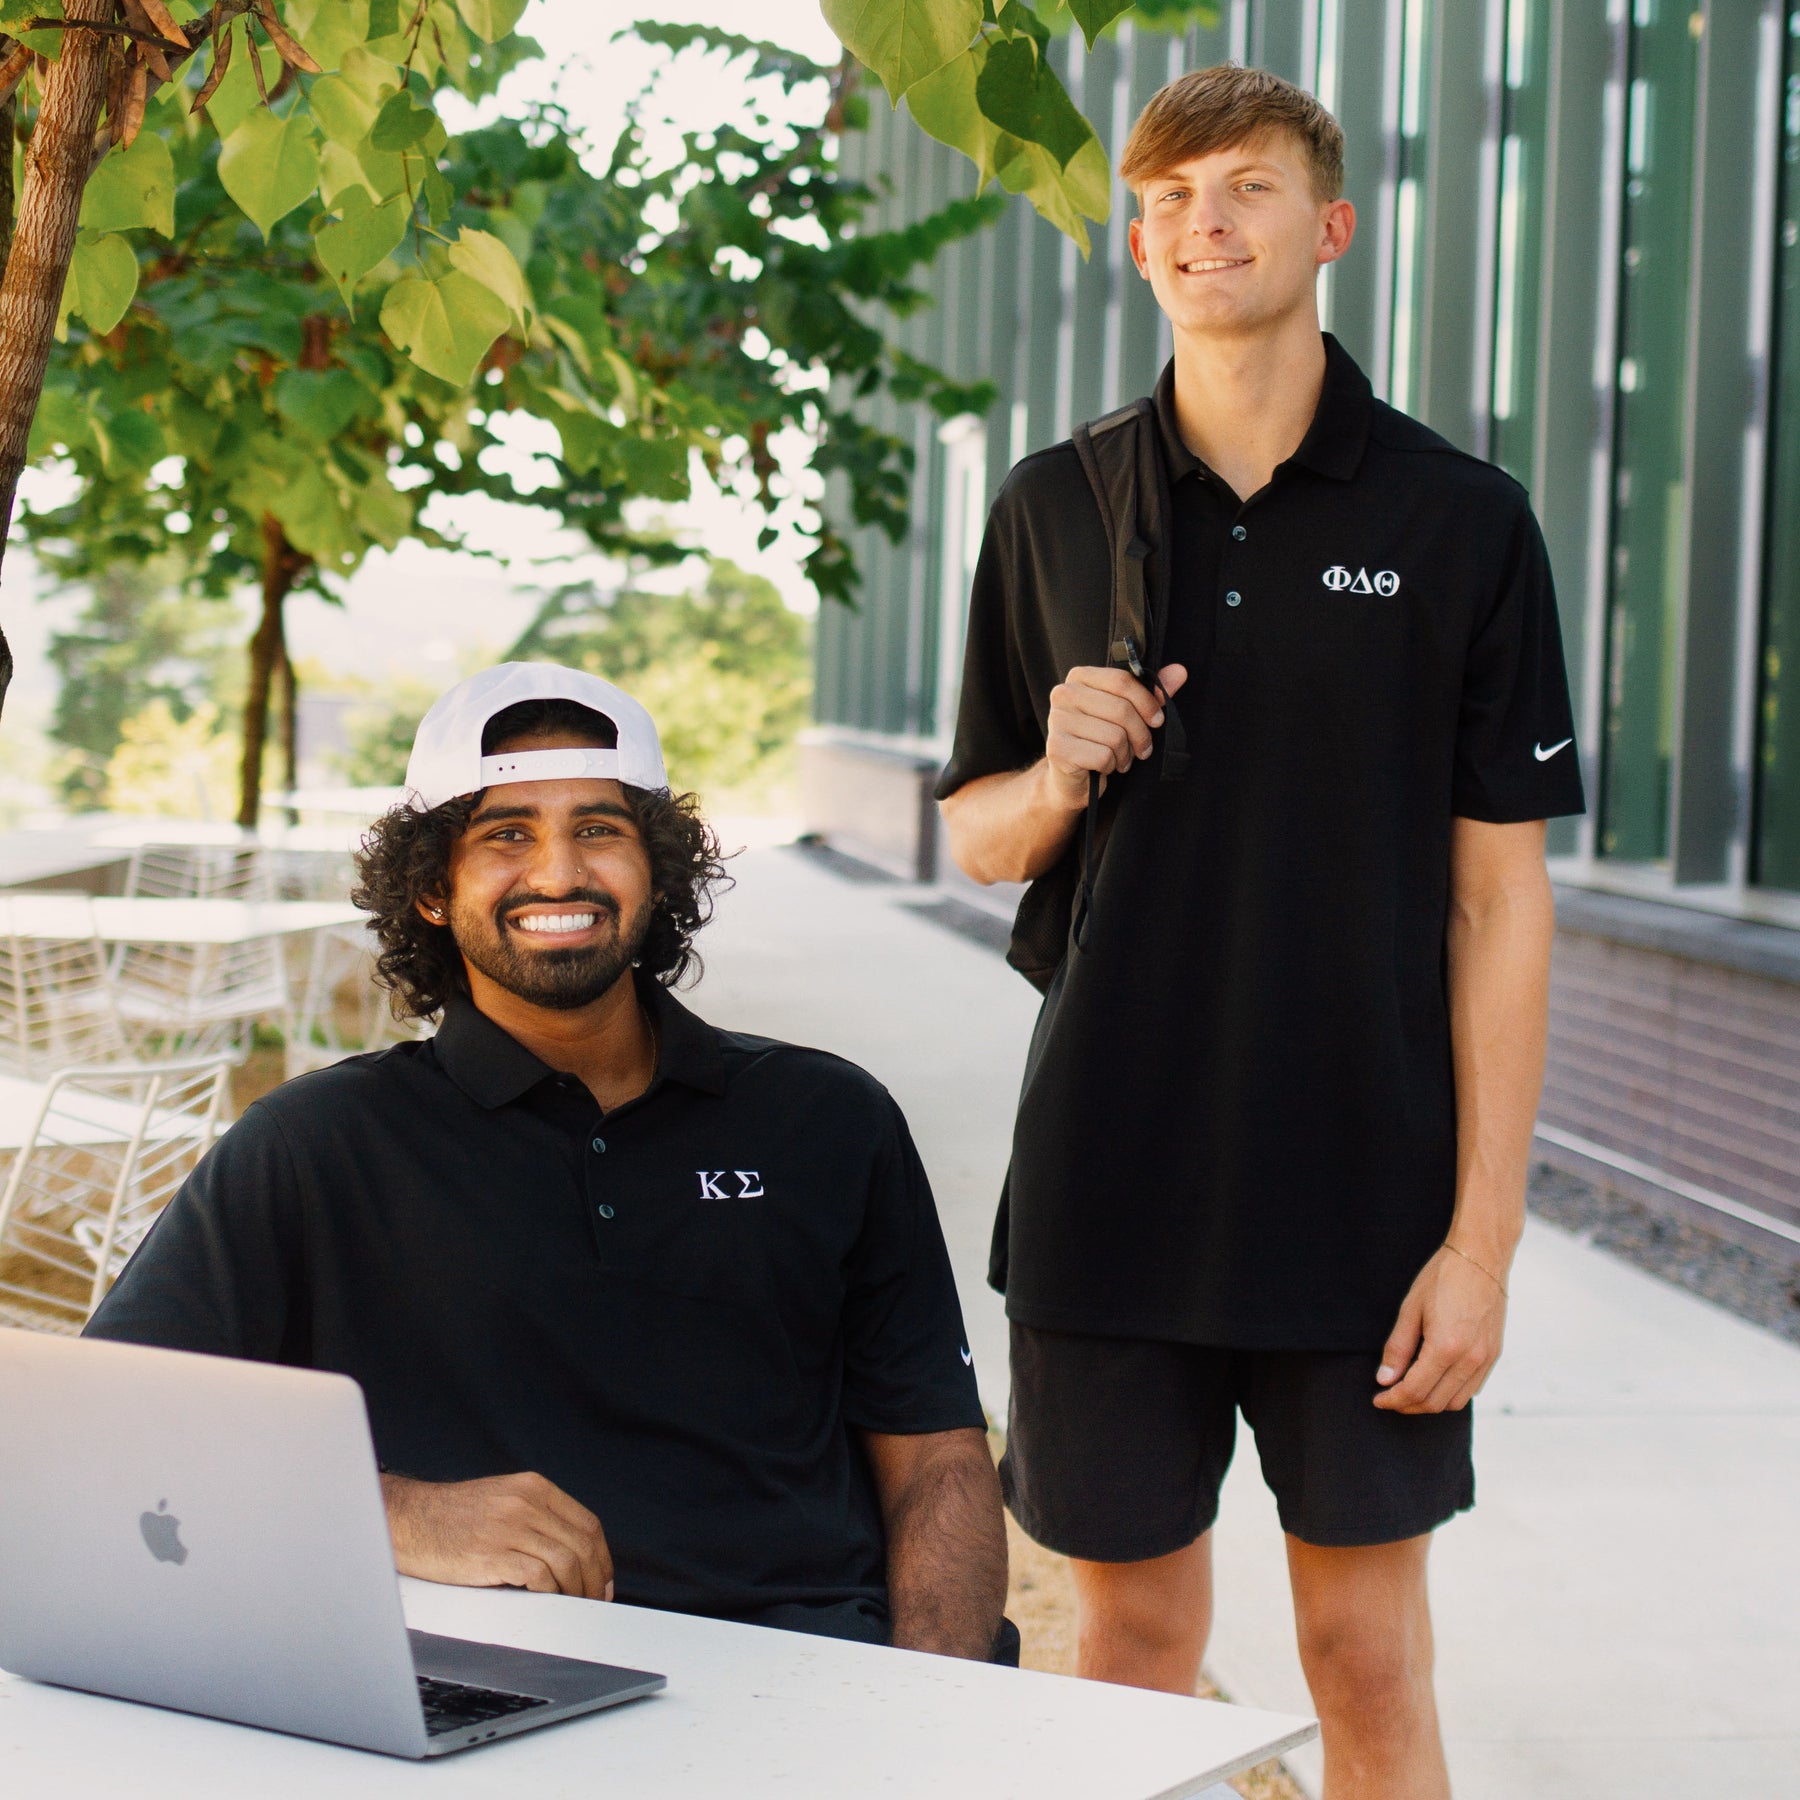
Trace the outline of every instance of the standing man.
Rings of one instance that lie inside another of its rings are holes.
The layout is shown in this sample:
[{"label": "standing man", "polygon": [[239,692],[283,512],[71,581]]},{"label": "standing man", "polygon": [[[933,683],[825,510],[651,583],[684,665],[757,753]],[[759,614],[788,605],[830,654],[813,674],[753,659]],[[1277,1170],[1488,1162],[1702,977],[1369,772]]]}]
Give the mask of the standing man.
[{"label": "standing man", "polygon": [[1138,197],[1132,253],[1173,327],[1174,360],[1138,419],[1161,498],[1127,550],[1148,565],[1149,620],[1140,679],[1108,624],[1119,535],[1075,446],[1061,443],[1018,464],[995,505],[975,582],[958,734],[939,792],[955,860],[978,881],[1031,881],[1013,960],[1062,931],[1025,1079],[992,1265],[1012,1322],[1013,1402],[1003,1484],[1029,1534],[1074,1559],[1082,1675],[1191,1693],[1211,1625],[1210,1532],[1241,1409],[1284,1523],[1302,1660],[1322,1723],[1330,1800],[1438,1800],[1449,1792],[1433,1697],[1426,1564],[1432,1530],[1473,1501],[1469,1406],[1498,1358],[1542,1068],[1553,907],[1543,860],[1544,820],[1583,809],[1551,577],[1526,495],[1513,481],[1373,398],[1368,380],[1318,322],[1316,272],[1351,247],[1339,126],[1311,96],[1263,72],[1226,66],[1187,74],[1151,99],[1126,146],[1121,173]]}]

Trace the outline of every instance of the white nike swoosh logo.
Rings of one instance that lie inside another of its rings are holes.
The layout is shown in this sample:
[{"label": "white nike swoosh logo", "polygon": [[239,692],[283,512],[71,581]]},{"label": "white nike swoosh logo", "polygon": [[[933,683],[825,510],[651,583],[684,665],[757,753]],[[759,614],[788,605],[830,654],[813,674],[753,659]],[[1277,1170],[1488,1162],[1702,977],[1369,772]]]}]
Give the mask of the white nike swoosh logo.
[{"label": "white nike swoosh logo", "polygon": [[1540,762],[1546,761],[1573,742],[1572,738],[1566,738],[1558,743],[1546,749],[1540,745],[1534,745],[1534,757]]},{"label": "white nike swoosh logo", "polygon": [[972,1354],[968,1348],[961,1348],[960,1352],[962,1359],[967,1366],[972,1366]]}]

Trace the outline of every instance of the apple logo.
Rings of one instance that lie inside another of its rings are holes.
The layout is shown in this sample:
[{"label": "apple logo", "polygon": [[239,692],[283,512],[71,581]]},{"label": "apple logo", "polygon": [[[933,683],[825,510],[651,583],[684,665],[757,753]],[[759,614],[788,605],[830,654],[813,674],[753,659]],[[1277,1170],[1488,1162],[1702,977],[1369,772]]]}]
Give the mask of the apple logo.
[{"label": "apple logo", "polygon": [[157,1512],[144,1511],[140,1516],[140,1528],[144,1539],[153,1556],[159,1561],[179,1565],[185,1563],[189,1549],[181,1542],[179,1534],[180,1519],[166,1511],[166,1500],[159,1500]]}]

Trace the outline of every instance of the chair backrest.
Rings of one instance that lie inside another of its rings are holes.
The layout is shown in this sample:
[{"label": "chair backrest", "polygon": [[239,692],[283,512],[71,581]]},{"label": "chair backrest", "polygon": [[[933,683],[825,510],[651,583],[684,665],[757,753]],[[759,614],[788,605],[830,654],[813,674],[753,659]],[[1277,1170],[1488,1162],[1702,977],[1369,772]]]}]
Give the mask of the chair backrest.
[{"label": "chair backrest", "polygon": [[66,1070],[44,1083],[38,1116],[11,1159],[0,1194],[0,1319],[33,1328],[77,1332],[160,1212],[216,1138],[224,1112],[229,1063],[216,1058]]},{"label": "chair backrest", "polygon": [[270,856],[262,846],[248,843],[234,846],[148,843],[134,849],[126,873],[125,894],[129,897],[236,899],[260,901],[276,899],[276,885]]},{"label": "chair backrest", "polygon": [[40,1078],[69,1065],[124,1060],[129,1051],[104,948],[96,935],[91,900],[85,895],[0,895],[0,1070]]}]

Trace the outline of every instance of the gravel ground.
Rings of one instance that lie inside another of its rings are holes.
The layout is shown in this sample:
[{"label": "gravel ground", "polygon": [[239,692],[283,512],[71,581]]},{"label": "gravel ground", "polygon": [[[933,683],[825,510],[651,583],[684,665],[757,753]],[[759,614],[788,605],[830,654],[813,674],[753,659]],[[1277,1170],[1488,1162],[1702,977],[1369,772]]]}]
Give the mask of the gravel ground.
[{"label": "gravel ground", "polygon": [[1791,1342],[1800,1343],[1800,1248],[1792,1259],[1750,1248],[1683,1217],[1670,1216],[1635,1199],[1540,1163],[1533,1168],[1527,1200],[1533,1214],[1663,1279],[1688,1290]]}]

